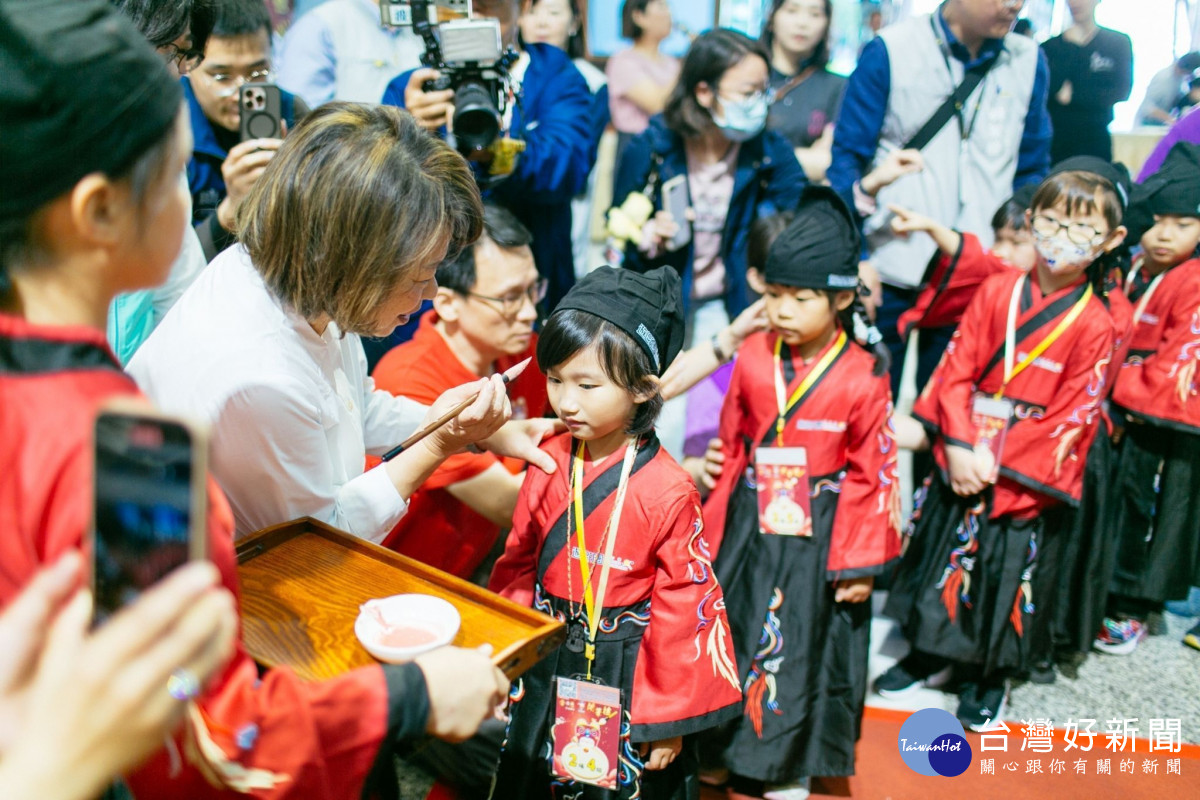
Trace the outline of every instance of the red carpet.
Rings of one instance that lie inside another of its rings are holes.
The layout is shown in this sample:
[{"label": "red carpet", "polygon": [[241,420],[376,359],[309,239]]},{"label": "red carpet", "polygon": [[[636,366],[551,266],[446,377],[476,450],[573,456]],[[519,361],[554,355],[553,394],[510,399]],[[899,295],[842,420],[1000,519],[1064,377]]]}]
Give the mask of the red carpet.
[{"label": "red carpet", "polygon": [[[1049,754],[1021,750],[1025,741],[1019,723],[1008,723],[1007,752],[992,750],[981,752],[980,734],[966,733],[973,752],[972,764],[962,775],[952,778],[933,778],[915,774],[902,762],[897,745],[897,734],[910,712],[866,708],[863,735],[857,750],[858,774],[848,779],[814,780],[812,798],[859,798],[869,800],[1008,800],[1046,797],[1055,800],[1094,800],[1099,797],[1117,797],[1127,800],[1196,797],[1200,778],[1200,745],[1183,744],[1180,752],[1149,751],[1149,740],[1135,739],[1133,752],[1115,753],[1106,748],[1107,739],[1099,733],[1090,752],[1068,751],[1060,730],[1056,728]],[[437,784],[425,800],[468,800]],[[705,789],[701,800],[724,800],[727,794],[722,790]],[[993,759],[995,774],[981,774],[981,760]],[[1098,774],[1098,761],[1109,759],[1111,774]],[[1168,774],[1169,759],[1178,759],[1179,773]],[[1133,773],[1122,772],[1121,761],[1133,760]],[[1076,773],[1076,761],[1085,760],[1086,774]],[[989,733],[988,748],[998,747],[1001,741]],[[1041,773],[1030,772],[1030,761],[1040,763]]]}]

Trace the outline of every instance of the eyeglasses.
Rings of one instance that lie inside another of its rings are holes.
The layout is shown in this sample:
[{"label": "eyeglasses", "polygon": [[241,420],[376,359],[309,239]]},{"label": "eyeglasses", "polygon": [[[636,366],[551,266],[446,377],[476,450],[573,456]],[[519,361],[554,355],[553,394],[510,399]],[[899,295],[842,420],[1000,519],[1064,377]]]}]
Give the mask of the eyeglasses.
[{"label": "eyeglasses", "polygon": [[1073,244],[1088,245],[1097,243],[1105,234],[1091,226],[1081,223],[1064,223],[1044,215],[1034,215],[1031,220],[1031,228],[1034,234],[1042,238],[1052,238],[1058,234],[1060,230],[1065,230],[1067,237]]},{"label": "eyeglasses", "polygon": [[189,48],[182,48],[172,42],[158,48],[158,52],[162,55],[167,63],[173,62],[181,75],[186,75],[196,69],[203,60],[203,53]]},{"label": "eyeglasses", "polygon": [[515,317],[523,307],[525,301],[527,300],[535,306],[545,298],[548,288],[548,279],[542,278],[523,290],[517,290],[499,298],[482,295],[472,292],[464,292],[468,297],[500,304],[499,308],[491,307],[505,317]]},{"label": "eyeglasses", "polygon": [[259,68],[246,75],[236,75],[232,73],[210,73],[206,71],[201,71],[197,73],[203,77],[215,95],[222,98],[232,97],[238,90],[240,86],[249,83],[272,83],[272,70],[268,68]]},{"label": "eyeglasses", "polygon": [[[775,98],[775,91],[769,88],[755,90],[751,92],[728,92],[723,94],[718,87],[718,97],[736,102],[746,102],[757,103],[760,101],[764,101],[769,105],[773,103]],[[723,95],[728,93],[728,98]]]}]

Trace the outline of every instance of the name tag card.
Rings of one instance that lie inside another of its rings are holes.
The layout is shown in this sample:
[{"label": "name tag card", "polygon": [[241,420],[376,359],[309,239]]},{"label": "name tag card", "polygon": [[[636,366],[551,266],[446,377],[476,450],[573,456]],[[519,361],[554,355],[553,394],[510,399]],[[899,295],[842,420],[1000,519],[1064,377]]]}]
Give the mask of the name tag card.
[{"label": "name tag card", "polygon": [[806,449],[802,447],[758,447],[755,451],[755,465],[760,533],[767,534],[793,536],[812,536],[812,524],[810,512],[809,480]]},{"label": "name tag card", "polygon": [[983,395],[978,395],[972,401],[972,420],[978,431],[974,447],[977,453],[983,449],[991,454],[993,466],[988,479],[990,483],[995,483],[998,477],[1003,448],[1014,407],[1010,400]]},{"label": "name tag card", "polygon": [[557,679],[553,755],[553,773],[566,779],[607,789],[617,789],[618,748],[622,715],[620,690],[585,681],[578,681],[561,677]]}]

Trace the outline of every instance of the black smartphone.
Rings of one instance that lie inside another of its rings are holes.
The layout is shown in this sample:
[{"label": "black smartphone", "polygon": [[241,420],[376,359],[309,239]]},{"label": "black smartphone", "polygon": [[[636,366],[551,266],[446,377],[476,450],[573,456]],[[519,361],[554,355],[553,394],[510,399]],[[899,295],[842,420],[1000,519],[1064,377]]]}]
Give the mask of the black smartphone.
[{"label": "black smartphone", "polygon": [[239,88],[240,141],[265,138],[283,138],[282,121],[282,96],[278,86],[268,83],[246,83]]},{"label": "black smartphone", "polygon": [[97,416],[94,432],[93,528],[91,545],[92,585],[95,602],[93,622],[97,626],[173,570],[187,562],[207,557],[206,436],[201,426],[123,401],[107,404]]}]

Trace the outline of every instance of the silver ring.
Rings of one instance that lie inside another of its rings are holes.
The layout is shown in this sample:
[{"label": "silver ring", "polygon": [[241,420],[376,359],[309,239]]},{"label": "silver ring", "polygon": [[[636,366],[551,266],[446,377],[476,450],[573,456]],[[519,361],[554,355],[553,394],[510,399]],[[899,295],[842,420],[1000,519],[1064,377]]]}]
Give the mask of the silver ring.
[{"label": "silver ring", "polygon": [[168,693],[174,698],[181,701],[193,700],[199,693],[200,689],[199,681],[195,674],[186,668],[181,667],[174,670],[168,678],[167,687]]}]

